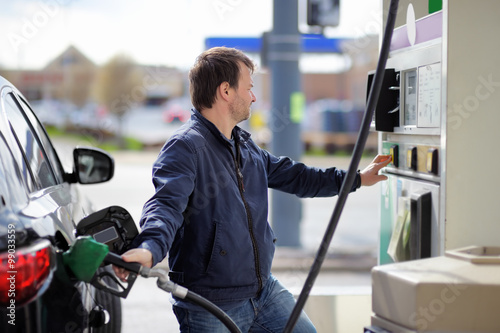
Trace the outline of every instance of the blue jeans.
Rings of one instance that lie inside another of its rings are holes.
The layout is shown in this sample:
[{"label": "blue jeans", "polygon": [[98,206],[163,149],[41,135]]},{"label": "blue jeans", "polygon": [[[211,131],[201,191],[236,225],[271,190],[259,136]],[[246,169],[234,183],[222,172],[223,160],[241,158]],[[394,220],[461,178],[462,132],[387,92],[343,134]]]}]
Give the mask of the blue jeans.
[{"label": "blue jeans", "polygon": [[[259,297],[250,299],[242,305],[227,311],[226,312],[236,324],[242,332],[250,332],[281,333],[284,329],[295,304],[295,300],[292,294],[271,275]],[[173,309],[178,321],[180,325],[180,332],[185,333],[229,332],[225,326],[213,315],[207,311],[194,311],[174,306]],[[303,310],[292,332],[316,332],[315,327]]]}]

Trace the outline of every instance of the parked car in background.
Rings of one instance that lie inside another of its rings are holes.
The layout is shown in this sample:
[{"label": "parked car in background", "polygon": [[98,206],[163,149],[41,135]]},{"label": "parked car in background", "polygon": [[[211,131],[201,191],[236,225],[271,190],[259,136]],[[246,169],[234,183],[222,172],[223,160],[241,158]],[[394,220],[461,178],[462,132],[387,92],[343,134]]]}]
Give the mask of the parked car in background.
[{"label": "parked car in background", "polygon": [[77,280],[62,263],[62,254],[69,249],[75,240],[75,229],[81,219],[93,212],[91,204],[78,191],[77,184],[90,184],[108,181],[113,176],[114,160],[105,152],[92,148],[75,148],[73,170],[64,170],[59,157],[44,128],[22,94],[6,80],[0,76],[0,290],[0,332],[121,332],[121,305],[119,299],[94,288],[91,284]]},{"label": "parked car in background", "polygon": [[180,97],[167,101],[163,106],[164,111],[163,112],[163,119],[165,123],[171,124],[180,123],[184,123],[190,119],[191,115],[191,111],[190,111],[192,107],[189,98],[185,97]]}]

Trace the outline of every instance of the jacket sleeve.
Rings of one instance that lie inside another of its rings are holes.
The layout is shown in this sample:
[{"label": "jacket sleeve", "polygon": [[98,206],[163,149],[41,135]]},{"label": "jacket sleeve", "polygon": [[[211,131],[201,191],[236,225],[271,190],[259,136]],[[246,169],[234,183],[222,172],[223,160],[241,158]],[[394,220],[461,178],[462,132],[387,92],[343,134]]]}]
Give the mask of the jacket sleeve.
[{"label": "jacket sleeve", "polygon": [[193,191],[196,169],[196,153],[186,142],[174,138],[164,146],[153,167],[153,182],[155,189],[155,193],[144,205],[140,222],[142,231],[134,240],[133,246],[150,250],[153,255],[153,266],[164,259],[171,246],[177,231],[183,224],[183,214],[188,204],[189,197]]},{"label": "jacket sleeve", "polygon": [[[268,178],[268,187],[275,189],[302,197],[327,197],[337,195],[339,192],[343,181],[346,175],[346,171],[335,168],[322,169],[306,166],[305,164],[294,161],[287,157],[277,157],[264,150],[261,151],[267,164]],[[355,191],[359,186],[360,182],[360,176],[358,172],[352,188],[351,192]]]}]

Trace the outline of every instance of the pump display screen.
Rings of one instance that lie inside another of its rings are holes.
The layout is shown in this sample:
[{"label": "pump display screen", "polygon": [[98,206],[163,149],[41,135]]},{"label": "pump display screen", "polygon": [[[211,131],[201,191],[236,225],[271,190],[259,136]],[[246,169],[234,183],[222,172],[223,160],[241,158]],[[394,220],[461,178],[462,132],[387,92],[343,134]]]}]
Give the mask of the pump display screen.
[{"label": "pump display screen", "polygon": [[419,67],[418,72],[418,118],[417,127],[426,127],[431,128],[440,126],[441,102],[441,63],[438,63]]},{"label": "pump display screen", "polygon": [[404,126],[415,126],[419,128],[436,128],[440,126],[440,122],[441,108],[440,104],[441,100],[441,63],[437,63],[423,66],[404,72],[404,83],[403,87],[404,105]]},{"label": "pump display screen", "polygon": [[417,125],[417,70],[412,70],[405,72],[404,77],[404,125]]}]

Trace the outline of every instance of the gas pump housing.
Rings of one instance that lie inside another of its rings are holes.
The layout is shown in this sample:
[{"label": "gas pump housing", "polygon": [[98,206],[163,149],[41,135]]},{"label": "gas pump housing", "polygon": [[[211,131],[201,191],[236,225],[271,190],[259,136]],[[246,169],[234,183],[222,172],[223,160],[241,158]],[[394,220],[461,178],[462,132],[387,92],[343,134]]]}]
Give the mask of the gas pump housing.
[{"label": "gas pump housing", "polygon": [[[382,92],[374,115],[373,128],[379,132],[379,153],[392,155],[393,161],[384,171],[390,178],[382,187],[381,206],[380,264],[440,255],[449,250],[473,245],[500,246],[500,214],[496,206],[500,179],[494,170],[500,161],[498,146],[500,115],[500,68],[498,61],[500,42],[497,36],[500,26],[496,13],[500,12],[500,2],[492,0],[469,1],[465,0],[443,1],[441,10],[429,13],[432,1],[417,1],[401,0],[384,81],[390,82]],[[423,205],[417,203],[416,192],[429,196],[430,202]],[[424,247],[419,254],[415,254],[415,246]],[[390,1],[383,0],[385,13]],[[393,231],[399,231],[401,238],[397,239]]]},{"label": "gas pump housing", "polygon": [[[500,213],[497,206],[500,177],[496,173],[496,166],[500,164],[498,150],[500,115],[500,67],[498,63],[500,40],[497,35],[500,30],[500,2],[493,0],[470,1],[466,0],[419,1],[401,0],[387,64],[385,81],[391,84],[384,85],[371,127],[378,132],[379,153],[392,155],[392,163],[383,171],[389,179],[381,185],[379,264],[372,272],[372,327],[365,328],[365,332],[465,332],[497,332],[499,328],[496,315],[476,317],[498,307],[499,284],[500,278],[499,260],[488,261],[493,257],[498,258],[500,253]],[[457,249],[482,249],[479,257],[489,262],[480,266],[471,260],[464,269],[450,269],[457,262],[452,255]],[[448,303],[442,300],[443,289],[465,287],[470,288]],[[426,307],[434,309],[432,320],[418,309]],[[383,0],[384,26],[390,1]],[[411,309],[407,316],[402,309]],[[442,302],[446,307],[437,308]]]}]

